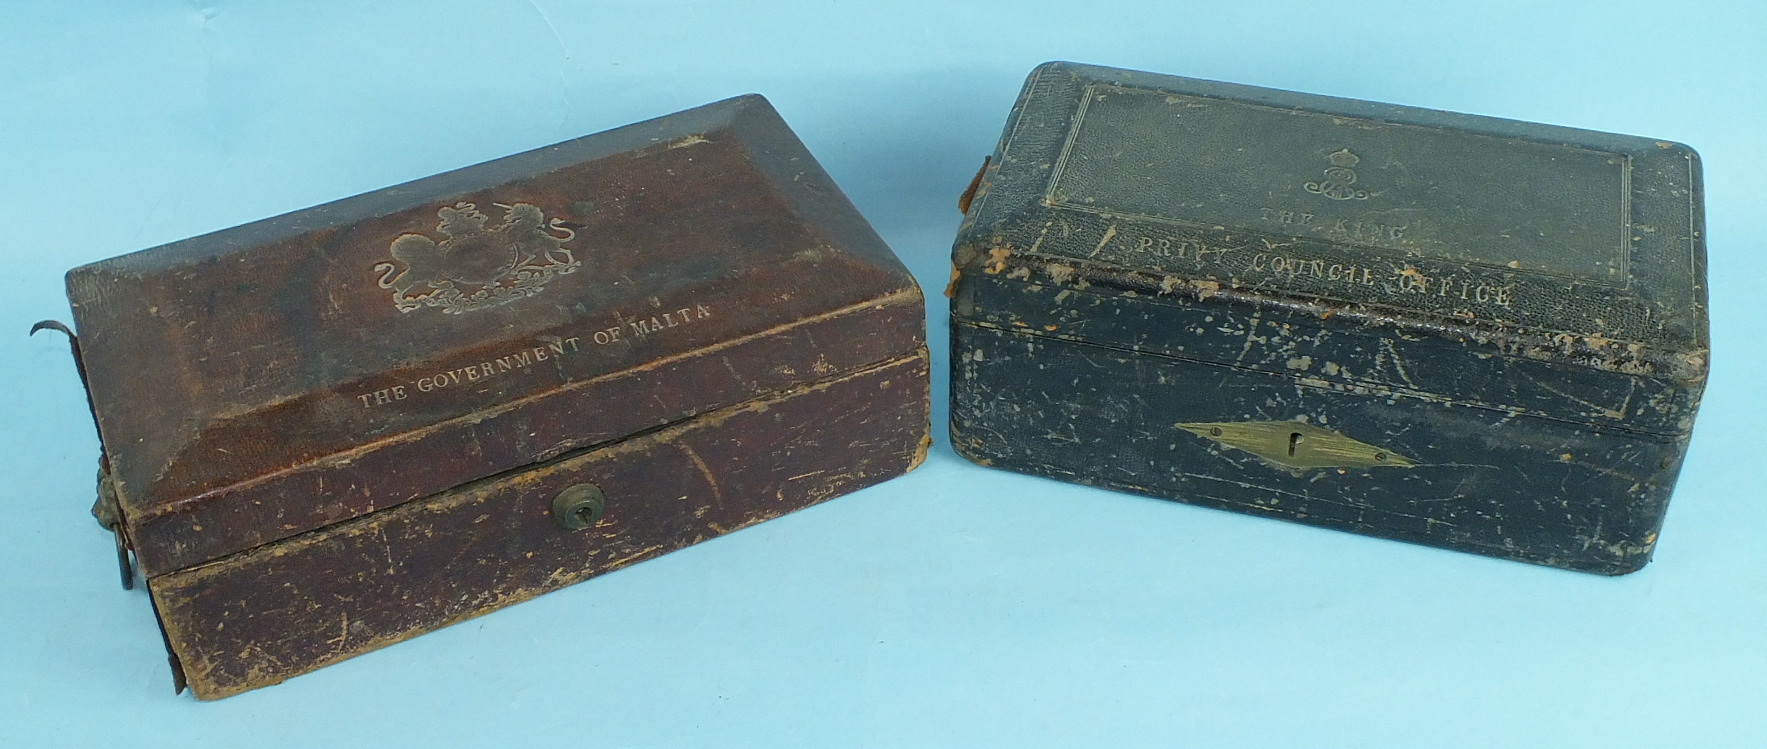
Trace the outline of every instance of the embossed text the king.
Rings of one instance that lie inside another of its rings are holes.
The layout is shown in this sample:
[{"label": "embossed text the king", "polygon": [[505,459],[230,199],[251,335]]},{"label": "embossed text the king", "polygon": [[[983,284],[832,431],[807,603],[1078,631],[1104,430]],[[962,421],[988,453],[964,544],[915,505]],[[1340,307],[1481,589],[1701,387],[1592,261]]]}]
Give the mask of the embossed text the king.
[{"label": "embossed text the king", "polygon": [[1359,177],[1353,168],[1361,159],[1346,147],[1327,156],[1332,166],[1324,170],[1324,180],[1304,183],[1304,188],[1307,192],[1318,194],[1333,200],[1368,200],[1370,193],[1354,186]]},{"label": "embossed text the king", "polygon": [[540,293],[555,276],[576,272],[582,265],[567,245],[576,235],[557,218],[548,220],[539,208],[528,203],[492,204],[503,210],[502,222],[488,227],[489,217],[478,210],[474,203],[462,202],[438,210],[440,242],[424,234],[404,233],[393,240],[388,250],[395,262],[378,263],[373,270],[380,275],[378,286],[393,291],[393,304],[405,314],[430,305],[449,315],[494,307]]}]

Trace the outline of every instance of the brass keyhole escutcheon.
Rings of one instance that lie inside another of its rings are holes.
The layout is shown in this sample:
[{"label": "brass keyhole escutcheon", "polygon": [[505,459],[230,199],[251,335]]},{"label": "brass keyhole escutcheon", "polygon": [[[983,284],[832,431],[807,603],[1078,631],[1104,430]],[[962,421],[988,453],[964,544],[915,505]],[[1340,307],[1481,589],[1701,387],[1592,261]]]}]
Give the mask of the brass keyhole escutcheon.
[{"label": "brass keyhole escutcheon", "polygon": [[1227,448],[1247,452],[1282,467],[1296,469],[1370,467],[1412,467],[1417,465],[1413,460],[1384,447],[1360,441],[1330,429],[1299,421],[1178,423],[1177,427]]},{"label": "brass keyhole escutcheon", "polygon": [[595,524],[604,514],[606,503],[605,495],[599,487],[590,483],[572,485],[561,492],[554,498],[551,508],[554,521],[562,530],[579,530]]}]

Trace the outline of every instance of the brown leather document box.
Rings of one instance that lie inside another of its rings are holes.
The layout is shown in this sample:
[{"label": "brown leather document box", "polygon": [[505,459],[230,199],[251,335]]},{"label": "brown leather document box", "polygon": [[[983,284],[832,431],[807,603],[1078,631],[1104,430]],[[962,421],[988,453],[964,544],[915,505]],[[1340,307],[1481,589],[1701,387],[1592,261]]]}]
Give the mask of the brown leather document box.
[{"label": "brown leather document box", "polygon": [[909,274],[764,98],[745,96],[72,270],[68,277],[84,371],[104,450],[98,515],[118,532],[121,560],[134,558],[158,613],[175,668],[199,698],[217,698],[268,684],[897,476],[923,459],[928,442],[928,371],[922,295]]}]

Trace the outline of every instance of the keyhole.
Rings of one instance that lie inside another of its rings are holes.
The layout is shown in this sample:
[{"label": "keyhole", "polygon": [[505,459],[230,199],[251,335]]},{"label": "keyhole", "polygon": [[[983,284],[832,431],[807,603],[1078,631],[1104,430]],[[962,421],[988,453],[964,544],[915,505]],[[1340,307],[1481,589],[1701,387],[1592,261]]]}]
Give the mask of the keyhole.
[{"label": "keyhole", "polygon": [[1295,432],[1290,435],[1288,443],[1288,453],[1289,457],[1295,457],[1297,452],[1297,448],[1304,438],[1301,433]]},{"label": "keyhole", "polygon": [[602,489],[591,483],[571,485],[554,498],[551,508],[554,521],[562,530],[578,530],[592,526],[602,517],[606,506],[606,499]]}]

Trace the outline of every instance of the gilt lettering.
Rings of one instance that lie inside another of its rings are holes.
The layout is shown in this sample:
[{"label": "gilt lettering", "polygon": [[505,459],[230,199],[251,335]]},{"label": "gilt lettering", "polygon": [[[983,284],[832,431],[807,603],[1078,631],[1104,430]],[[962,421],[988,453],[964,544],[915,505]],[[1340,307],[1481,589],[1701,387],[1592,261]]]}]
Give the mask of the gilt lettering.
[{"label": "gilt lettering", "polygon": [[582,352],[585,337],[599,347],[628,342],[629,335],[639,339],[713,317],[712,310],[702,303],[646,317],[618,318],[620,324],[602,327],[580,336],[542,339],[527,347],[493,358],[422,376],[408,382],[374,390],[356,396],[364,409],[371,409],[409,399],[413,392],[429,393],[469,386],[536,367],[562,367],[557,362]]}]

